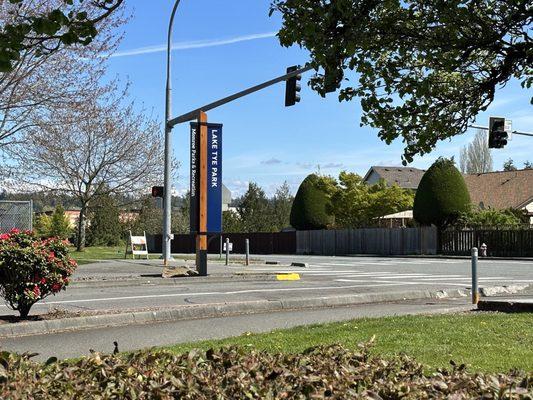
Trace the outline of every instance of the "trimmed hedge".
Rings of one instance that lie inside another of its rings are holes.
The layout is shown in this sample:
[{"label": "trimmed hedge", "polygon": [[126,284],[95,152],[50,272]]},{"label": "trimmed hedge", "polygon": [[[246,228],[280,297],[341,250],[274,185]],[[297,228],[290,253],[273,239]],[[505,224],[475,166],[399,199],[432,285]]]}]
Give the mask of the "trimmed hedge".
[{"label": "trimmed hedge", "polygon": [[367,399],[531,399],[533,395],[533,375],[514,371],[508,374],[493,375],[467,372],[464,366],[456,366],[430,374],[424,372],[424,367],[406,355],[385,359],[370,355],[368,345],[363,345],[356,352],[337,346],[312,348],[300,354],[274,354],[241,347],[234,347],[177,355],[167,352],[138,352],[128,355],[104,356],[97,353],[75,362],[58,362],[54,358],[43,364],[32,363],[27,357],[4,353],[0,354],[0,398],[13,399],[131,399]]},{"label": "trimmed hedge", "polygon": [[416,193],[413,210],[415,220],[422,225],[435,225],[440,228],[454,223],[461,214],[470,210],[470,196],[463,177],[454,165],[454,161],[447,159],[439,158],[425,173],[421,180]]},{"label": "trimmed hedge", "polygon": [[298,230],[311,230],[326,229],[332,222],[332,217],[327,213],[326,208],[328,201],[326,194],[319,187],[318,182],[320,178],[315,174],[309,174],[301,184],[294,199],[291,210],[290,219],[291,226]]}]

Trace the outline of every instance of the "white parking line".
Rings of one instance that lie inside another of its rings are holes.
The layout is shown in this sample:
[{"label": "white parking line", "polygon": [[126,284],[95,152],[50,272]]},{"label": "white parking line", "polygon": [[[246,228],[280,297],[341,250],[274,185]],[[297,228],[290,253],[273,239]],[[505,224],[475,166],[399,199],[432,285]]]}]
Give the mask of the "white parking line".
[{"label": "white parking line", "polygon": [[[467,285],[462,283],[440,282],[427,282],[405,281],[395,281],[379,280],[379,282],[388,283],[395,283],[399,285],[428,285],[451,286],[455,286],[466,287]],[[366,282],[362,280],[342,279],[336,279],[335,282],[344,282],[348,283],[352,282]],[[376,281],[368,280],[367,282],[371,283]]]}]

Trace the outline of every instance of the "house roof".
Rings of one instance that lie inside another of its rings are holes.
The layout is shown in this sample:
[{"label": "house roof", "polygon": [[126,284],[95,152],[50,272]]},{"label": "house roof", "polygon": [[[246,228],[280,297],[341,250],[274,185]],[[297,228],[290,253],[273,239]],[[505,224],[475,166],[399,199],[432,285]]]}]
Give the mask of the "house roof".
[{"label": "house roof", "polygon": [[533,201],[533,169],[523,169],[525,170],[491,172],[492,173],[475,174],[463,175],[469,191],[472,203],[483,208],[493,208],[497,209],[514,208],[523,208]]},{"label": "house roof", "polygon": [[395,184],[402,188],[409,189],[417,189],[421,179],[425,172],[425,170],[409,167],[398,167],[376,166],[372,166],[364,177],[364,181],[366,181],[374,171],[380,178],[385,180],[390,186]]}]

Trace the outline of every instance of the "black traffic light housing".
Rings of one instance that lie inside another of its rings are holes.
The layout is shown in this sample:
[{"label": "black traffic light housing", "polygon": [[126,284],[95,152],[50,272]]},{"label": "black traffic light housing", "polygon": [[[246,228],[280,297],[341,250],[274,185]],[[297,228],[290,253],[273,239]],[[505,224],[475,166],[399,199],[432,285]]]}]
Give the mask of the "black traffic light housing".
[{"label": "black traffic light housing", "polygon": [[163,198],[164,196],[164,187],[162,186],[153,186],[152,189],[152,197],[159,198]]},{"label": "black traffic light housing", "polygon": [[[300,102],[300,95],[301,87],[300,82],[302,78],[301,74],[298,74],[286,80],[285,106],[287,107],[295,105],[298,102]],[[298,70],[301,66],[292,66],[287,68],[287,74]]]},{"label": "black traffic light housing", "polygon": [[489,117],[489,148],[498,148],[496,149],[503,148],[507,144],[508,134],[505,130],[505,118],[501,117]]}]

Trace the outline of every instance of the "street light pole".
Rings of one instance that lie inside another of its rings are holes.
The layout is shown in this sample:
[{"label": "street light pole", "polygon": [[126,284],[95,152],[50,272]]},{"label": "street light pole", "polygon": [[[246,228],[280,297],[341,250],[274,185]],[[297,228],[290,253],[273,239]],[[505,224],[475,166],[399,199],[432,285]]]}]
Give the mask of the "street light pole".
[{"label": "street light pole", "polygon": [[176,0],[171,15],[169,23],[167,43],[166,91],[165,112],[165,121],[164,128],[165,132],[164,155],[164,193],[163,234],[162,241],[164,266],[167,266],[171,258],[171,242],[172,238],[171,229],[171,197],[172,155],[171,137],[172,127],[169,122],[172,117],[171,102],[172,87],[171,78],[171,62],[172,40],[173,22],[180,0]]}]

